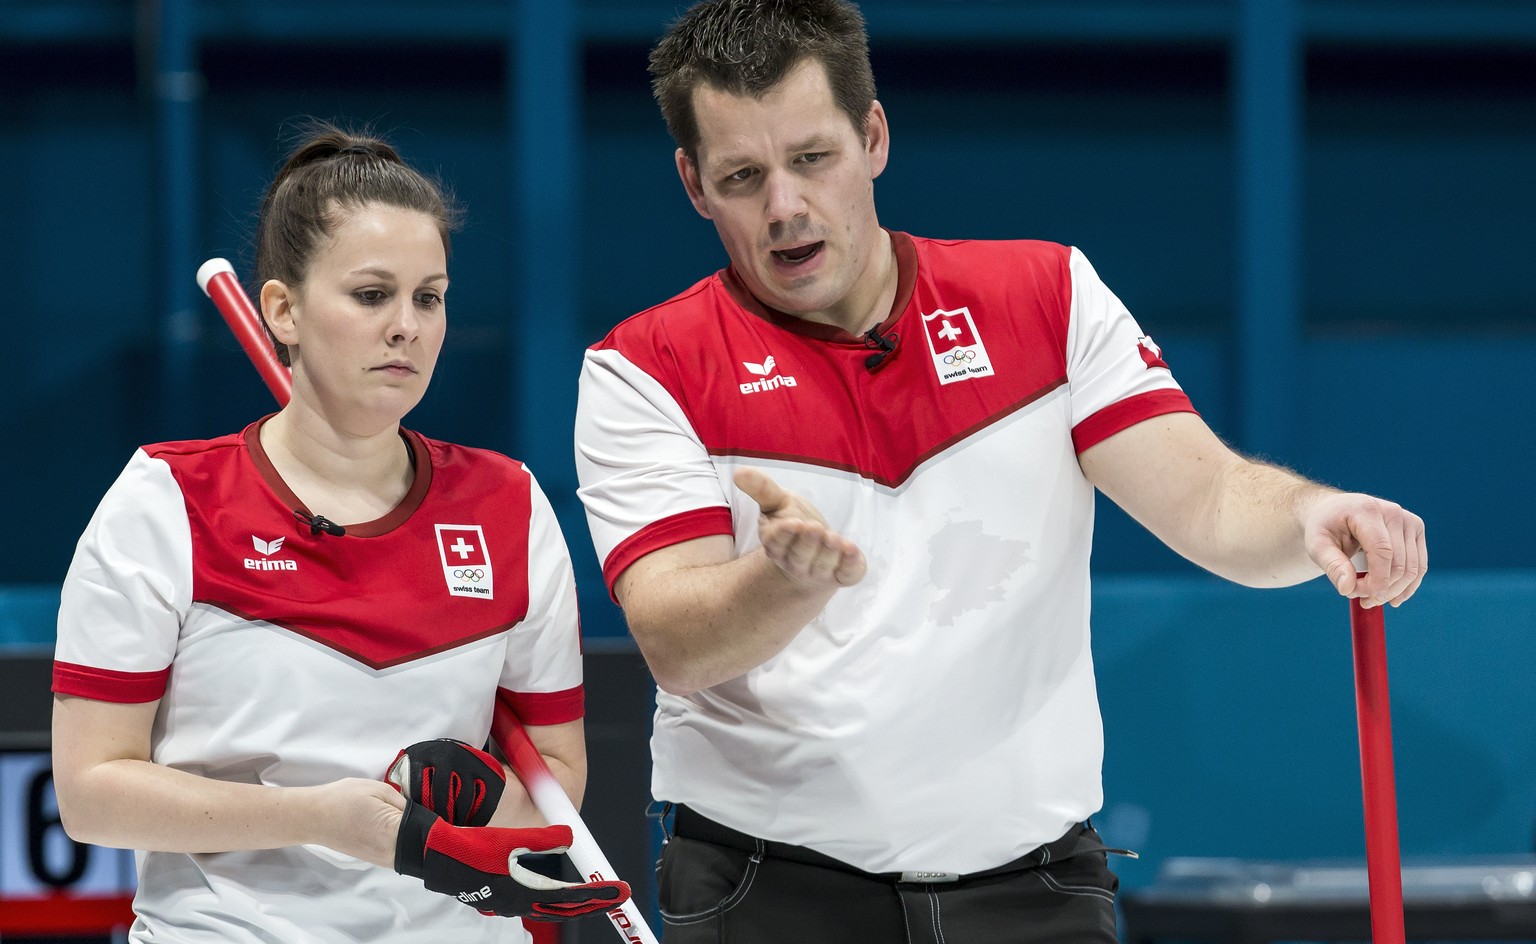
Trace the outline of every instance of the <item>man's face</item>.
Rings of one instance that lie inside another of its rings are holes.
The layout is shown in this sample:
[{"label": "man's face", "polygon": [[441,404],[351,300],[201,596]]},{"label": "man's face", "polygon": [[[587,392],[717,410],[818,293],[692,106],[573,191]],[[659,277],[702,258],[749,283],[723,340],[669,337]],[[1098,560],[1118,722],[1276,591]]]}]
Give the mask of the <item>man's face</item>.
[{"label": "man's face", "polygon": [[696,164],[679,148],[676,158],[680,176],[697,211],[713,221],[737,272],[758,299],[773,309],[859,331],[879,293],[877,254],[886,244],[873,205],[873,180],[885,167],[889,142],[885,117],[878,101],[870,109],[866,141],[834,101],[822,64],[806,59],[762,98],[732,95],[703,84],[692,93],[700,137]]}]

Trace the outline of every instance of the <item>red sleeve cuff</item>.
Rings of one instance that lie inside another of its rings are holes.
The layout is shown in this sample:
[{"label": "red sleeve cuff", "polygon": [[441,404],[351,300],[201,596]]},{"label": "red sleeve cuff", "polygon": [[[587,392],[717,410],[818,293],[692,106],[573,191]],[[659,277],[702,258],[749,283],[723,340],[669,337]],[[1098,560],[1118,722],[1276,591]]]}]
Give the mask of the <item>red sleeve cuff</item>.
[{"label": "red sleeve cuff", "polygon": [[528,693],[499,688],[497,697],[511,707],[523,725],[554,725],[581,719],[584,715],[584,687],[580,685],[563,691],[544,693]]},{"label": "red sleeve cuff", "polygon": [[721,506],[683,512],[655,521],[628,537],[612,550],[604,562],[603,574],[611,596],[618,577],[637,560],[656,550],[692,539],[720,534],[734,534],[730,508]]},{"label": "red sleeve cuff", "polygon": [[101,701],[121,703],[141,703],[154,701],[164,696],[172,667],[150,672],[126,672],[55,661],[53,671],[52,691],[58,694],[79,696]]},{"label": "red sleeve cuff", "polygon": [[1180,412],[1198,413],[1185,393],[1178,389],[1160,389],[1137,395],[1115,402],[1093,414],[1074,427],[1072,434],[1075,450],[1080,454],[1098,443],[1123,430],[1155,416]]}]

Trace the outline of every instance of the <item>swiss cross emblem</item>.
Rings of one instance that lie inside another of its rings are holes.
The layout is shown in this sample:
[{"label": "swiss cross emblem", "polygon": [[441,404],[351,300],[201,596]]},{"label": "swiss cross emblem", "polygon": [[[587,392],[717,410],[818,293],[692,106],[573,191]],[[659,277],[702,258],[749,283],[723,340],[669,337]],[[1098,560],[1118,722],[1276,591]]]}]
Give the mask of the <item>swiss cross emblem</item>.
[{"label": "swiss cross emblem", "polygon": [[964,307],[954,310],[941,310],[921,316],[936,373],[942,385],[993,375],[993,369],[969,308]]},{"label": "swiss cross emblem", "polygon": [[924,322],[931,336],[932,349],[937,353],[943,353],[957,347],[974,347],[977,343],[975,331],[968,317],[960,317],[961,312],[939,312]]},{"label": "swiss cross emblem", "polygon": [[449,595],[493,599],[493,582],[491,562],[482,527],[478,525],[449,525],[435,524],[438,548]]}]

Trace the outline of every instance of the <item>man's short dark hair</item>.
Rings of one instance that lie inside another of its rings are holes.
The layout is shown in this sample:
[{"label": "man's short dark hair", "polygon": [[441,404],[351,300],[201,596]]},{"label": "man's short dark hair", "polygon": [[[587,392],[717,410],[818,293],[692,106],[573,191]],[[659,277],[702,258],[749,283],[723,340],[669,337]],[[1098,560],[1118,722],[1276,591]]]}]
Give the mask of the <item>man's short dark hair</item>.
[{"label": "man's short dark hair", "polygon": [[823,64],[834,100],[863,138],[875,90],[864,20],[858,8],[846,0],[703,0],[686,11],[668,30],[649,55],[654,94],[674,141],[695,161],[700,138],[692,97],[695,89],[703,84],[730,94],[760,97],[779,84],[794,67],[809,58]]}]

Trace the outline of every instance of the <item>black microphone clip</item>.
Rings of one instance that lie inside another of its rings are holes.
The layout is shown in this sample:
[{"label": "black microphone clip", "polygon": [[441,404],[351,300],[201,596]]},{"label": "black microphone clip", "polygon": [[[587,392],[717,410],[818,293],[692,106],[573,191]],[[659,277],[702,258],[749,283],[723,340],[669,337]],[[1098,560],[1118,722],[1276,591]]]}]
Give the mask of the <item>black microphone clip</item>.
[{"label": "black microphone clip", "polygon": [[876,351],[865,359],[865,365],[868,370],[873,371],[882,365],[885,359],[893,353],[899,341],[899,333],[893,332],[886,335],[880,335],[878,323],[864,334],[864,343],[866,347]]},{"label": "black microphone clip", "polygon": [[294,510],[293,515],[300,522],[309,527],[313,537],[323,533],[338,537],[344,536],[346,532],[344,527],[326,518],[322,515],[311,516],[300,510]]}]

